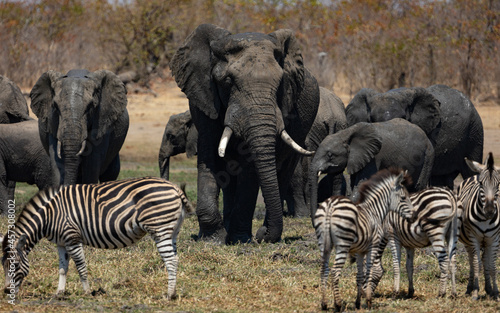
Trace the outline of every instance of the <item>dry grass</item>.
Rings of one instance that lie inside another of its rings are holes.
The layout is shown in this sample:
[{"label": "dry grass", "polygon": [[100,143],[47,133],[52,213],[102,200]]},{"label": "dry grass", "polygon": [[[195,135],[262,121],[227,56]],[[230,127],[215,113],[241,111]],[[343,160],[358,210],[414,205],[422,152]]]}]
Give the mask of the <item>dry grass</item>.
[{"label": "dry grass", "polygon": [[[38,244],[30,255],[31,269],[20,295],[20,303],[13,307],[5,301],[0,302],[0,311],[15,310],[19,312],[53,312],[62,310],[66,312],[96,311],[105,312],[176,312],[180,311],[197,312],[313,312],[320,311],[321,292],[319,287],[320,257],[315,235],[309,219],[299,219],[285,218],[285,231],[279,244],[247,244],[231,246],[221,246],[209,242],[195,241],[198,229],[196,217],[192,216],[186,220],[180,233],[178,247],[180,259],[177,288],[179,297],[171,302],[166,299],[167,274],[153,242],[148,236],[134,246],[118,250],[85,249],[92,291],[105,291],[94,295],[84,295],[73,261],[70,265],[66,295],[61,299],[52,297],[57,288],[58,272],[58,260],[56,246],[45,240]],[[435,257],[427,250],[417,251],[415,259],[415,282],[416,296],[412,299],[392,296],[393,275],[388,250],[384,256],[384,267],[388,270],[377,289],[373,312],[468,312],[497,312],[500,308],[500,303],[484,298],[476,302],[464,295],[468,274],[468,265],[465,251],[460,247],[458,257],[458,299],[437,298],[439,270]],[[350,264],[343,269],[340,288],[348,311],[354,311],[356,267]],[[188,194],[194,195],[196,172],[177,169],[172,174],[174,182],[188,181]],[[154,175],[155,167],[140,166],[122,171],[123,177]],[[37,190],[29,186],[22,186],[16,196],[17,206],[21,205]],[[402,284],[403,296],[407,286],[406,273],[402,273]],[[191,168],[194,164],[193,160],[178,165],[182,168]],[[0,229],[6,229],[7,221],[3,216],[0,220]],[[254,230],[259,227],[263,221],[255,219]]]}]

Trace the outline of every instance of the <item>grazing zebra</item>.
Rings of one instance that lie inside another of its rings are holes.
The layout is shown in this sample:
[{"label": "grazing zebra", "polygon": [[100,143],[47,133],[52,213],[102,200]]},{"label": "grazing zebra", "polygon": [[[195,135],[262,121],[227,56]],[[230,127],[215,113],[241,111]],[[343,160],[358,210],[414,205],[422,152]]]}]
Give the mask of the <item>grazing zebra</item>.
[{"label": "grazing zebra", "polygon": [[109,182],[101,184],[87,184],[64,186],[58,190],[50,189],[38,193],[26,204],[16,222],[13,230],[9,230],[2,243],[3,256],[2,260],[6,277],[5,293],[17,293],[24,278],[28,275],[29,267],[28,255],[38,241],[44,238],[57,244],[59,256],[59,283],[57,293],[64,293],[66,280],[70,256],[74,260],[85,292],[90,292],[87,276],[87,269],[82,246],[86,245],[97,248],[114,249],[132,245],[148,233],[154,240],[168,272],[168,298],[175,297],[176,277],[178,259],[176,249],[176,239],[184,218],[192,209],[183,191],[173,184],[160,178],[136,178],[126,180]]},{"label": "grazing zebra", "polygon": [[[365,293],[368,308],[371,308],[371,289],[372,270],[380,267],[372,264],[372,260],[377,261],[374,257],[379,243],[383,236],[383,221],[389,211],[394,211],[407,218],[413,218],[412,206],[406,189],[403,185],[408,183],[404,172],[393,170],[385,169],[378,172],[367,181],[363,183],[359,190],[360,196],[360,202],[356,204],[344,197],[334,196],[320,204],[315,214],[313,222],[318,240],[322,259],[321,279],[322,287],[322,309],[327,310],[326,292],[329,270],[329,259],[335,246],[335,259],[333,271],[333,284],[335,307],[340,311],[342,301],[340,296],[339,287],[340,272],[349,255],[356,256],[357,268],[357,289],[356,308],[360,308],[361,294]],[[366,279],[364,260],[366,255]]]},{"label": "grazing zebra", "polygon": [[[447,188],[431,187],[410,195],[410,199],[415,211],[416,220],[412,223],[393,212],[389,212],[384,222],[385,235],[378,249],[378,258],[381,258],[386,245],[389,244],[393,257],[394,281],[394,293],[399,294],[400,286],[401,245],[406,249],[407,255],[406,268],[409,282],[408,297],[413,297],[414,292],[413,281],[413,261],[415,248],[433,247],[434,253],[438,260],[441,273],[440,280],[439,296],[445,296],[449,269],[451,273],[452,296],[456,296],[456,284],[455,277],[456,269],[455,256],[458,237],[458,211],[461,210],[461,205],[452,191]],[[375,286],[381,277],[376,277]],[[383,270],[377,272],[383,273]]]},{"label": "grazing zebra", "polygon": [[484,166],[483,164],[465,159],[471,169],[479,174],[471,177],[463,181],[459,186],[457,190],[458,198],[463,204],[463,212],[459,220],[461,225],[459,239],[464,245],[467,251],[469,258],[470,271],[466,294],[471,294],[473,299],[478,299],[479,283],[479,260],[482,249],[483,251],[482,257],[485,279],[485,290],[488,295],[497,300],[499,293],[497,284],[495,263],[497,259],[497,253],[500,237],[499,191],[500,177],[499,168],[494,166],[494,160],[491,151],[486,159]]}]

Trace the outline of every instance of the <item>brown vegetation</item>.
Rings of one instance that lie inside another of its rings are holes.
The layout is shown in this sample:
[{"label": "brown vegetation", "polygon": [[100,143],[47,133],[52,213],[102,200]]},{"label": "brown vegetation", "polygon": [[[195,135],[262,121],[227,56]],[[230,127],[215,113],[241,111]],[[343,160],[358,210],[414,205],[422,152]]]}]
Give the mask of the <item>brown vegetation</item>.
[{"label": "brown vegetation", "polygon": [[492,100],[500,98],[500,2],[492,0],[469,1],[465,0],[442,1],[382,0],[325,1],[303,0],[232,0],[224,1],[202,0],[93,1],[73,0],[52,0],[30,1],[0,1],[0,73],[7,76],[20,85],[31,86],[42,73],[49,69],[65,72],[73,68],[86,68],[90,70],[105,68],[118,73],[133,70],[139,74],[137,78],[143,86],[148,86],[152,75],[161,75],[174,51],[199,23],[214,23],[235,33],[248,31],[269,32],[281,28],[292,28],[302,44],[306,65],[310,67],[322,85],[351,95],[364,86],[382,91],[403,86],[427,86],[437,83],[444,83],[460,90],[476,99]]}]

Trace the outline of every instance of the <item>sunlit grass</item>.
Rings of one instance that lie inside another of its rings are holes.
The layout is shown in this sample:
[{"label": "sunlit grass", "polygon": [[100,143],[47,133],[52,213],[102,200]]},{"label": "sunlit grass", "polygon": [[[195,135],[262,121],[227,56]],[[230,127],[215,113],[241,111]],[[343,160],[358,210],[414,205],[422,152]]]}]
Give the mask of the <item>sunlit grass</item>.
[{"label": "sunlit grass", "polygon": [[[245,244],[230,246],[222,246],[207,242],[194,240],[198,233],[198,222],[194,215],[185,220],[178,239],[179,264],[177,290],[178,298],[169,302],[165,297],[168,281],[166,271],[153,241],[147,236],[136,245],[118,250],[102,250],[85,247],[91,290],[105,292],[92,295],[84,294],[74,263],[70,263],[66,293],[63,298],[54,298],[58,280],[58,257],[55,245],[45,240],[39,243],[29,256],[31,268],[20,296],[20,302],[13,308],[5,298],[0,303],[0,311],[37,312],[80,312],[89,311],[112,312],[156,312],[161,311],[176,312],[180,311],[197,312],[320,312],[321,289],[320,284],[320,256],[311,221],[306,218],[299,219],[285,218],[282,241],[275,244]],[[465,251],[460,243],[458,255],[457,287],[458,299],[437,298],[440,271],[437,262],[429,249],[416,251],[414,280],[415,298],[405,299],[408,283],[403,259],[401,270],[401,296],[393,297],[393,281],[392,260],[389,251],[385,252],[383,262],[386,272],[376,291],[372,312],[498,312],[500,304],[484,297],[478,301],[472,301],[465,293],[469,268]],[[176,183],[187,182],[188,196],[196,202],[196,161],[185,160],[172,169],[171,180]],[[355,311],[354,303],[356,295],[356,265],[345,265],[340,281],[341,292],[347,311]],[[128,163],[122,167],[121,178],[159,175],[156,164]],[[19,209],[36,192],[36,188],[21,183],[16,194],[16,203]],[[5,217],[0,217],[0,230],[6,229],[7,221]],[[262,224],[262,220],[254,219],[254,233]],[[484,279],[480,280],[480,295],[484,296]],[[333,307],[333,294],[329,292],[330,308]]]}]

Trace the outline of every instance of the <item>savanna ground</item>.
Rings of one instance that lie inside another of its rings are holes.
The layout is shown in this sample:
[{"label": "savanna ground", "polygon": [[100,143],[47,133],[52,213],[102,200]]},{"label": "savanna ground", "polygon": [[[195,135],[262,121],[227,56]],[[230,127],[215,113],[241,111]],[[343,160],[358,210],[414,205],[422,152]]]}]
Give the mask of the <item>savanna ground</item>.
[{"label": "savanna ground", "polygon": [[[190,216],[185,222],[178,239],[179,264],[177,285],[178,299],[166,301],[167,279],[166,271],[152,240],[146,237],[134,246],[119,250],[85,249],[92,295],[84,294],[73,262],[70,263],[66,293],[63,298],[54,298],[58,279],[58,259],[56,246],[45,240],[38,244],[29,256],[31,268],[16,306],[9,305],[5,296],[0,302],[0,311],[35,312],[79,312],[83,311],[118,312],[320,312],[320,256],[314,232],[309,219],[285,218],[282,241],[275,244],[248,244],[225,246],[195,240],[198,230],[196,216]],[[459,243],[457,281],[458,299],[437,298],[439,270],[436,259],[428,249],[416,251],[415,260],[415,297],[408,299],[404,297],[407,287],[406,273],[402,270],[402,296],[392,296],[393,274],[390,255],[387,250],[383,260],[386,273],[377,289],[373,307],[373,312],[499,312],[500,304],[484,297],[483,280],[480,281],[482,299],[473,302],[465,293],[469,268],[465,250]],[[129,94],[130,130],[122,151],[122,171],[119,178],[159,175],[157,157],[164,128],[169,116],[187,110],[187,100],[173,82],[157,82],[153,88],[155,93]],[[480,104],[476,103],[485,127],[485,152],[492,151],[496,156],[500,156],[500,106],[494,103]],[[191,200],[196,201],[196,160],[178,156],[172,162],[172,181],[176,183],[187,182],[187,193]],[[354,311],[356,269],[354,265],[346,266],[341,276],[340,289],[348,311]],[[17,188],[15,201],[18,209],[37,191],[35,187],[22,184]],[[258,204],[254,230],[262,224],[262,204]],[[0,231],[7,228],[7,219],[0,216]],[[351,98],[347,95],[340,95],[346,105]],[[330,292],[330,307],[333,306],[333,296]]]}]

